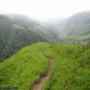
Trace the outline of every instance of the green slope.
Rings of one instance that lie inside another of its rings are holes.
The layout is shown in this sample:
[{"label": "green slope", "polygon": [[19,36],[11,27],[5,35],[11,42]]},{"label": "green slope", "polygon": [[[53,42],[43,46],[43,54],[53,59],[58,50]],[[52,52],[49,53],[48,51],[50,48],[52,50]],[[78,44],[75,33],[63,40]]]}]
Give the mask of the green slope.
[{"label": "green slope", "polygon": [[[0,14],[0,61],[5,59],[5,58],[9,57],[21,48],[32,43],[42,41],[47,41],[46,39],[34,32],[32,28],[31,29],[27,29],[29,28],[25,25],[20,24],[15,22],[4,16],[1,16]],[[34,27],[32,27],[35,29],[38,29]]]},{"label": "green slope", "polygon": [[43,87],[43,90],[89,90],[90,88],[90,59],[90,48],[89,46],[79,45],[63,45],[65,44],[60,45],[54,44],[42,43],[39,43],[28,46],[22,49],[13,56],[10,58],[1,63],[0,64],[0,87],[18,87],[19,90],[29,90],[35,81],[36,81],[47,71],[48,67],[48,57],[52,57],[53,62],[52,69],[53,70],[52,74],[50,78],[45,84]]},{"label": "green slope", "polygon": [[53,73],[50,79],[43,88],[45,89],[43,90],[89,90],[90,88],[90,76],[89,78],[90,72],[90,47],[86,46],[72,45],[57,45],[53,47],[51,53],[52,56],[54,60],[53,71]]},{"label": "green slope", "polygon": [[3,87],[8,87],[12,88],[14,87],[18,87],[19,90],[29,90],[29,89],[34,82],[35,81],[43,74],[47,71],[48,64],[48,60],[47,57],[44,56],[42,52],[43,46],[44,45],[44,49],[46,46],[46,49],[49,45],[47,44],[43,45],[45,44],[36,44],[38,45],[34,45],[28,46],[25,48],[21,50],[15,55],[9,59],[5,60],[4,62],[0,64],[0,88]]}]

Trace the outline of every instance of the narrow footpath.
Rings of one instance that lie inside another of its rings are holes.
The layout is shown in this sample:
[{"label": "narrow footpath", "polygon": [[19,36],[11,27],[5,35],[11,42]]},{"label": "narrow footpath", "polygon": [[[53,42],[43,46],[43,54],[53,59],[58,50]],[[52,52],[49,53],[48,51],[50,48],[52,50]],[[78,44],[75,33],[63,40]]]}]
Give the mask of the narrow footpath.
[{"label": "narrow footpath", "polygon": [[50,78],[52,71],[52,58],[48,58],[48,70],[45,75],[40,78],[37,82],[38,83],[36,83],[33,85],[31,90],[41,90],[44,83]]}]

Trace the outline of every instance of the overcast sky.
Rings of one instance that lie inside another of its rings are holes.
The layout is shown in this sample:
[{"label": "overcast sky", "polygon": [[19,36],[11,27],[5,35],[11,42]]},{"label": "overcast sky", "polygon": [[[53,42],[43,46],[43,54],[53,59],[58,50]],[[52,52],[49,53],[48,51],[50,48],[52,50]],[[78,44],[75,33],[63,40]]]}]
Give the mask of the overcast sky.
[{"label": "overcast sky", "polygon": [[89,11],[90,9],[90,0],[0,0],[0,11],[1,15],[3,13],[9,13],[22,14],[26,15],[34,19],[40,20],[43,21],[50,19],[60,18],[60,19],[68,17],[72,15],[73,14],[83,11]]}]

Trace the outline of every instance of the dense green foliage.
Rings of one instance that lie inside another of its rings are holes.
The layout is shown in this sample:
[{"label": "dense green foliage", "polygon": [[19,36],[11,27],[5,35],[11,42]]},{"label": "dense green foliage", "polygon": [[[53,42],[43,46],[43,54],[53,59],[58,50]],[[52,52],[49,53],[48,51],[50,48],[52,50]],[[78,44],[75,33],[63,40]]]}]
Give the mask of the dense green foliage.
[{"label": "dense green foliage", "polygon": [[37,43],[39,44],[34,44],[30,46],[28,46],[24,48],[15,54],[15,55],[1,63],[0,66],[0,87],[7,87],[5,86],[13,87],[15,86],[19,88],[19,90],[29,90],[35,81],[39,79],[38,78],[46,72],[48,68],[48,57],[52,57],[52,67],[53,71],[51,76],[49,80],[47,81],[43,87],[43,90],[89,90],[90,88],[90,52],[90,48],[89,46],[79,45],[63,45],[65,44],[59,45],[55,44],[41,43]]},{"label": "dense green foliage", "polygon": [[53,57],[54,60],[53,71],[52,75],[50,79],[46,84],[44,87],[44,90],[89,90],[90,88],[90,76],[89,78],[90,74],[90,47],[86,46],[76,45],[57,45],[53,47],[51,52],[48,53]]},{"label": "dense green foliage", "polygon": [[[41,50],[41,46],[39,45],[30,45],[32,46],[27,46],[27,47],[21,50],[15,55],[9,59],[5,60],[4,62],[0,64],[0,88],[2,88],[2,89],[6,87],[7,87],[11,88],[16,87],[20,90],[29,90],[29,89],[34,82],[43,74],[47,71],[48,64],[48,60],[47,57],[44,56]],[[48,45],[47,43],[45,46],[44,44],[44,48],[49,46]]]}]

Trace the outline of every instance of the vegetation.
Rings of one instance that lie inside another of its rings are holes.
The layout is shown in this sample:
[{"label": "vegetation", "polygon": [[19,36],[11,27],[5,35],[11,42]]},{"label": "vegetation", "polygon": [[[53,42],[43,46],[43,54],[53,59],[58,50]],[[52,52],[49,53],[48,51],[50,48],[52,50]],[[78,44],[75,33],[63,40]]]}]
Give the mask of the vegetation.
[{"label": "vegetation", "polygon": [[[50,78],[43,85],[42,90],[90,90],[90,44],[89,46],[90,40],[90,13],[86,12],[84,12],[76,15],[62,22],[60,22],[49,25],[44,24],[44,25],[32,20],[25,16],[13,15],[0,15],[0,61],[4,61],[0,63],[0,89],[2,90],[6,88],[18,88],[18,90],[31,90],[32,86],[41,78],[48,73],[49,63],[52,62],[52,65],[50,64],[52,67],[50,75]],[[38,42],[44,42],[43,43],[31,44]],[[58,42],[61,44],[56,44],[54,43]],[[30,43],[30,47],[25,45],[29,45]],[[23,48],[25,46],[27,47]],[[50,62],[47,61],[51,60],[50,61]]]},{"label": "vegetation", "polygon": [[13,87],[18,87],[19,90],[28,90],[31,88],[35,81],[37,81],[46,71],[47,73],[48,65],[48,57],[52,57],[53,63],[52,67],[53,71],[51,76],[49,80],[43,85],[43,90],[89,90],[90,88],[90,77],[89,79],[90,73],[90,48],[87,44],[87,46],[83,45],[77,45],[67,44],[69,45],[62,44],[60,45],[56,44],[42,43],[39,43],[28,46],[22,49],[13,56],[10,58],[6,60],[0,64],[0,87],[5,87],[7,86],[12,88]]},{"label": "vegetation", "polygon": [[90,88],[90,77],[89,79],[90,71],[90,47],[86,46],[76,45],[57,45],[53,47],[52,50],[53,51],[55,52],[51,53],[52,56],[54,61],[53,70],[53,71],[52,75],[50,79],[46,84],[44,87],[44,90],[89,90]]},{"label": "vegetation", "polygon": [[22,16],[17,16],[19,15],[14,16],[13,15],[11,19],[9,14],[9,16],[1,15],[0,16],[0,61],[2,61],[11,56],[16,52],[23,47],[32,43],[39,42],[47,41],[47,42],[51,41],[52,42],[56,40],[53,40],[57,38],[55,37],[54,39],[53,33],[49,32],[46,28],[42,26],[38,23],[26,17],[23,18]]},{"label": "vegetation", "polygon": [[89,43],[90,45],[90,12],[87,11],[85,12],[78,13],[74,15],[69,18],[66,19],[62,21],[58,21],[54,23],[53,23],[52,27],[53,25],[54,30],[57,30],[58,31],[57,34],[62,40],[62,42],[69,43],[67,42],[72,43],[83,43],[81,44],[85,43],[83,44]]},{"label": "vegetation", "polygon": [[76,43],[89,44],[90,42],[90,12],[81,12],[83,13],[79,13],[63,21],[59,21],[51,23],[46,24],[44,23],[40,24],[42,23],[33,20],[25,16],[21,15],[11,15],[13,14],[5,15],[0,15],[0,61],[2,61],[11,56],[23,47],[32,43],[39,42],[41,42],[46,41],[52,43],[50,42],[57,43]]},{"label": "vegetation", "polygon": [[[11,88],[16,87],[20,90],[29,90],[29,89],[34,82],[39,78],[40,78],[42,74],[43,74],[47,71],[48,65],[48,61],[47,57],[44,56],[40,49],[42,45],[30,45],[32,46],[27,46],[27,47],[21,50],[15,55],[9,59],[5,60],[4,62],[0,64],[0,88],[2,88],[2,89],[6,87],[7,87]],[[45,46],[44,44],[44,48],[49,46],[48,45],[47,43]]]}]

